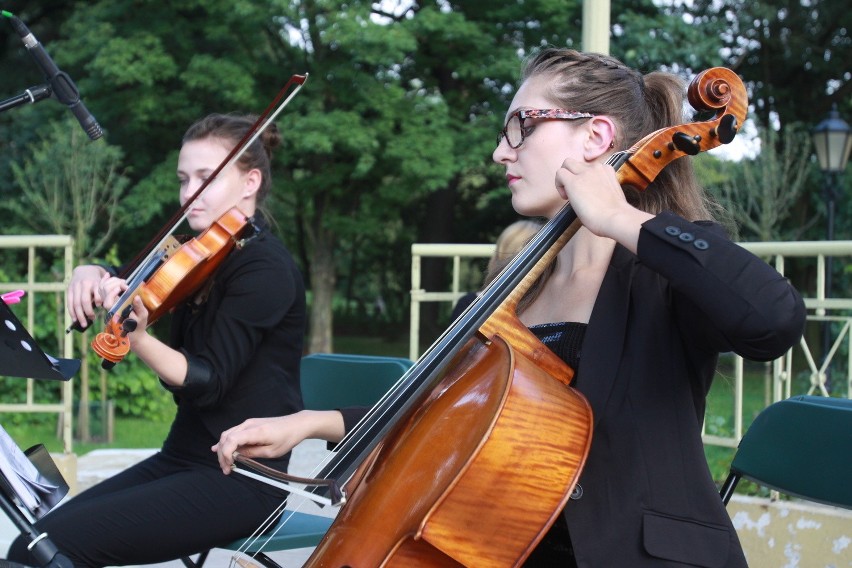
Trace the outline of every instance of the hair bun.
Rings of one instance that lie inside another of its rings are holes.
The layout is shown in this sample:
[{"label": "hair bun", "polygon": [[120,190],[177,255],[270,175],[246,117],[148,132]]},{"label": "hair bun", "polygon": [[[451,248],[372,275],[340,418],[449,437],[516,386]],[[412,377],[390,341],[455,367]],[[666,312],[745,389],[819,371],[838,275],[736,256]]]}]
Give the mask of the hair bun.
[{"label": "hair bun", "polygon": [[280,131],[275,123],[270,123],[262,133],[260,139],[267,153],[271,156],[274,149],[281,145],[282,139]]}]

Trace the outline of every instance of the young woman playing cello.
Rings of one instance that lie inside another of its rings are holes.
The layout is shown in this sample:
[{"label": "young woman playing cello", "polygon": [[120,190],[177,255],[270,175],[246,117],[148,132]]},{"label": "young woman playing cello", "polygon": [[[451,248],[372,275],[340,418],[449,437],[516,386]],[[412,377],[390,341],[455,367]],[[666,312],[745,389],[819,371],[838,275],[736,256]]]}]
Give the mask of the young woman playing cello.
[{"label": "young woman playing cello", "polygon": [[[305,293],[299,269],[281,242],[270,231],[259,210],[271,187],[270,164],[271,151],[281,141],[277,129],[271,124],[234,165],[225,168],[193,204],[188,220],[192,229],[201,232],[235,206],[247,216],[255,216],[259,232],[227,256],[200,292],[178,307],[173,317],[169,343],[162,342],[147,331],[148,311],[137,295],[131,316],[139,325],[130,335],[131,350],[158,376],[162,386],[173,393],[178,411],[160,453],[80,494],[36,523],[76,566],[106,566],[163,562],[215,547],[251,533],[282,502],[283,492],[242,476],[222,477],[215,455],[208,450],[222,432],[252,416],[271,416],[296,412],[302,408],[299,386],[299,367],[305,327]],[[177,167],[181,204],[190,199],[255,122],[249,117],[213,114],[192,125],[184,136]],[[96,265],[77,266],[68,289],[69,312],[82,325],[93,319],[95,306],[110,307],[127,284]],[[20,538],[11,548],[9,558],[24,563],[32,562]],[[285,471],[290,455],[283,451],[266,465]]]},{"label": "young woman playing cello", "polygon": [[[578,485],[557,521],[525,561],[527,566],[707,566],[747,566],[743,551],[705,461],[701,436],[705,405],[719,353],[731,351],[762,362],[778,357],[800,339],[806,314],[801,297],[777,271],[729,240],[713,220],[713,208],[697,184],[687,159],[671,163],[642,194],[623,190],[606,159],[618,148],[627,148],[652,131],[682,123],[683,86],[676,77],[662,73],[640,74],[611,57],[549,48],[527,62],[492,159],[504,167],[514,209],[521,215],[553,217],[568,199],[583,225],[558,255],[552,272],[537,284],[518,307],[521,321],[577,372],[572,385],[586,396],[594,412],[594,436]],[[304,438],[315,437],[338,441],[364,411],[343,409],[251,421],[224,432],[216,449],[224,472],[230,471],[234,449],[249,457],[280,455]]]}]

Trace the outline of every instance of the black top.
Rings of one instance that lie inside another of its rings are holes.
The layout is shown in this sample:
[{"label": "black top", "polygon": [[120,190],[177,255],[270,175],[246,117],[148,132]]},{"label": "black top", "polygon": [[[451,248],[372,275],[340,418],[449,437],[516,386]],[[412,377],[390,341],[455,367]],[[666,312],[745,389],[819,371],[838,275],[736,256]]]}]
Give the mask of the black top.
[{"label": "black top", "polygon": [[[299,382],[299,369],[305,326],[305,293],[300,271],[282,243],[266,229],[259,236],[231,252],[214,274],[206,301],[197,306],[189,302],[176,309],[172,322],[170,345],[186,355],[188,368],[185,384],[181,387],[163,386],[173,392],[178,409],[162,451],[218,467],[216,455],[209,450],[224,431],[250,418],[291,414],[303,408]],[[289,460],[289,454],[275,460],[262,460],[272,467],[285,471]]]},{"label": "black top", "polygon": [[587,324],[575,322],[558,322],[533,325],[529,329],[540,341],[558,356],[575,371],[572,385],[576,384],[578,376],[576,372],[580,364],[580,355]]}]

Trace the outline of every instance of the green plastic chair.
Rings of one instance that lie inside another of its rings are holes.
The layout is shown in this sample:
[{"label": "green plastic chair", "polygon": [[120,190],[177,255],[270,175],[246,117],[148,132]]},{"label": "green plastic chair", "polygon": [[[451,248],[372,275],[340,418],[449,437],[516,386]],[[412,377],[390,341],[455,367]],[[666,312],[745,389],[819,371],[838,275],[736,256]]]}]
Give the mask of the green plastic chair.
[{"label": "green plastic chair", "polygon": [[301,366],[301,388],[305,408],[317,410],[327,410],[351,406],[373,406],[413,364],[411,360],[403,358],[365,355],[335,354],[312,354],[302,358]]},{"label": "green plastic chair", "polygon": [[[403,358],[366,355],[338,354],[311,354],[301,359],[300,382],[305,408],[316,410],[327,410],[351,406],[373,406],[413,364],[411,360]],[[269,533],[276,533],[270,538],[262,537],[246,548],[249,538],[241,539],[219,548],[235,551],[242,549],[267,568],[281,568],[277,563],[264,553],[316,546],[328,530],[334,518],[306,513],[285,510],[280,523],[285,523]],[[180,559],[187,568],[200,568],[204,563],[210,550],[201,553],[195,561],[188,557]]]},{"label": "green plastic chair", "polygon": [[820,503],[852,509],[852,400],[815,396],[797,396],[770,405],[760,413],[742,438],[730,468],[730,473],[720,491],[723,502],[727,505],[739,480],[745,478],[785,494]]}]

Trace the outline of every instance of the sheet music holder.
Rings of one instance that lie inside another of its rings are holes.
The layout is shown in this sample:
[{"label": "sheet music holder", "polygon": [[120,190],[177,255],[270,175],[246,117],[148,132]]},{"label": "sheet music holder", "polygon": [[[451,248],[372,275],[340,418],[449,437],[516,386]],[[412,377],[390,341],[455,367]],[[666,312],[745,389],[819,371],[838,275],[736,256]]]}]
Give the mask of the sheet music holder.
[{"label": "sheet music holder", "polygon": [[[39,444],[23,452],[1,427],[0,445],[0,508],[19,530],[27,542],[37,566],[49,568],[73,568],[71,561],[59,552],[46,533],[39,534],[32,522],[24,513],[30,513],[31,517],[39,518],[53,508],[67,494],[69,487],[44,446]],[[7,305],[6,298],[9,294],[4,294],[0,304],[0,375],[39,379],[68,381],[80,368],[80,360],[55,358],[45,354]],[[17,292],[11,294],[16,300],[19,296]]]},{"label": "sheet music holder", "polygon": [[51,509],[68,493],[69,487],[43,445],[38,445],[29,449],[26,453],[22,452],[5,430],[0,425],[0,488],[38,519]]},{"label": "sheet music holder", "polygon": [[5,302],[0,301],[0,375],[39,379],[68,381],[79,369],[81,360],[55,358],[44,353]]},{"label": "sheet music holder", "polygon": [[[0,489],[17,501],[28,511],[38,518],[52,508],[68,492],[68,486],[43,446],[37,445],[23,453],[0,425]],[[4,301],[0,301],[0,375],[39,379],[68,381],[79,369],[81,361],[74,359],[59,359],[45,354],[6,303],[4,295]]]}]

